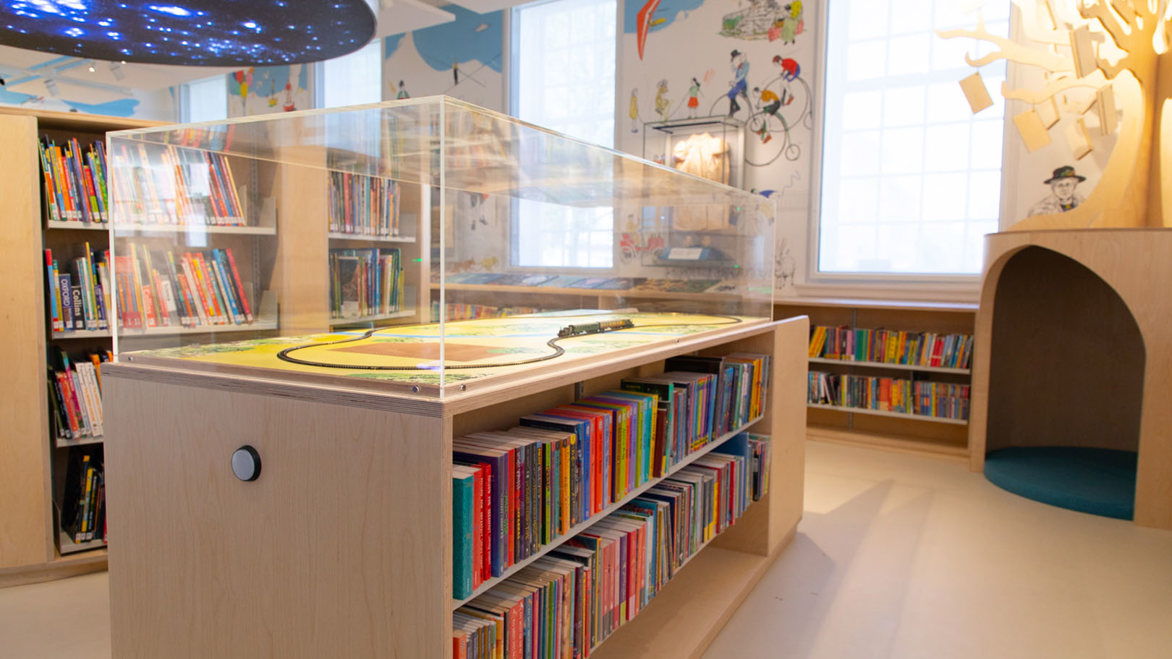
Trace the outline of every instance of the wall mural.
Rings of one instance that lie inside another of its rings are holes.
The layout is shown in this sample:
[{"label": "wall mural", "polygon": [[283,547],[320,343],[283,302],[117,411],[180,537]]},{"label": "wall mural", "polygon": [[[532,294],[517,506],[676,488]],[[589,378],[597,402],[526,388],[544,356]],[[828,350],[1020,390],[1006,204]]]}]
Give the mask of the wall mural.
[{"label": "wall mural", "polygon": [[312,102],[309,78],[309,66],[300,64],[284,66],[264,67],[251,67],[228,74],[228,116],[233,117],[269,114],[312,108]]},{"label": "wall mural", "polygon": [[44,110],[87,113],[118,117],[134,117],[141,101],[134,98],[121,99],[102,103],[87,103],[60,98],[42,96],[11,91],[0,87],[0,104],[20,106]]},{"label": "wall mural", "polygon": [[442,9],[455,15],[455,21],[384,39],[384,98],[396,99],[443,94],[496,110],[504,111],[503,78],[503,11],[479,14],[456,5],[445,5]]},{"label": "wall mural", "polygon": [[[729,119],[743,126],[744,154],[737,154],[726,148],[720,150],[734,167],[743,167],[743,176],[734,183],[776,200],[779,211],[777,226],[776,287],[779,292],[793,285],[799,255],[788,246],[798,244],[800,234],[790,231],[804,223],[808,204],[814,103],[811,83],[815,53],[812,2],[765,0],[634,0],[624,6],[622,59],[619,68],[619,87],[628,91],[619,136],[619,149],[680,167],[687,163],[678,153],[665,154],[656,137],[646,134],[649,124],[663,122],[711,121],[714,126]],[[636,261],[641,250],[654,249],[663,241],[660,236],[639,233],[637,226],[624,227],[624,256]],[[713,136],[700,135],[706,145]]]}]

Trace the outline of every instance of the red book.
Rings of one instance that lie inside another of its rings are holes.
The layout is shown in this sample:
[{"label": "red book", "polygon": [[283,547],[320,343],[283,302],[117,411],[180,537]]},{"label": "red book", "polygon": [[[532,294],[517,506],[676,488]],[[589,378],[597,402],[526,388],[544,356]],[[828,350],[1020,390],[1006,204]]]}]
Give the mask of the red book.
[{"label": "red book", "polygon": [[250,323],[254,320],[250,307],[232,252],[231,248],[226,248],[225,250],[230,267],[234,285],[237,290],[240,303],[246,322]]}]

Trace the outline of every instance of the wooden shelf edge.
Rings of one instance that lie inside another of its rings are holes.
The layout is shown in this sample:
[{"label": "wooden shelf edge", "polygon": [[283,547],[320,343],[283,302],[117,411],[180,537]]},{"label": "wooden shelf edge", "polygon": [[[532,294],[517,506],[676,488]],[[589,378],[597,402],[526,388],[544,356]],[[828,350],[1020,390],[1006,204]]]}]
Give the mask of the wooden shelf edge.
[{"label": "wooden shelf edge", "polygon": [[599,659],[616,659],[628,657],[700,657],[796,534],[796,523],[773,552],[766,556],[744,553],[713,546],[706,547],[693,557],[637,616],[617,630],[590,654]]},{"label": "wooden shelf edge", "polygon": [[72,577],[94,572],[107,570],[108,553],[106,549],[97,549],[63,557],[47,563],[0,569],[0,588],[38,583]]},{"label": "wooden shelf edge", "polygon": [[965,375],[971,374],[971,370],[966,368],[936,367],[868,361],[861,361],[842,359],[812,357],[808,359],[811,364],[820,364],[894,370],[925,372],[946,374]]},{"label": "wooden shelf edge", "polygon": [[818,441],[870,448],[876,448],[904,453],[942,458],[967,464],[969,454],[968,447],[948,442],[916,439],[856,431],[846,431],[814,426],[809,426],[806,432],[807,440]]},{"label": "wooden shelf edge", "polygon": [[978,307],[977,302],[943,301],[931,301],[849,298],[825,297],[791,297],[787,298],[774,298],[774,306],[840,307],[845,308],[889,309],[911,311],[927,311],[975,314]]},{"label": "wooden shelf edge", "polygon": [[849,414],[858,414],[896,418],[938,423],[967,426],[969,420],[943,417],[937,417],[925,415],[896,412],[817,403],[807,403],[809,408]]}]

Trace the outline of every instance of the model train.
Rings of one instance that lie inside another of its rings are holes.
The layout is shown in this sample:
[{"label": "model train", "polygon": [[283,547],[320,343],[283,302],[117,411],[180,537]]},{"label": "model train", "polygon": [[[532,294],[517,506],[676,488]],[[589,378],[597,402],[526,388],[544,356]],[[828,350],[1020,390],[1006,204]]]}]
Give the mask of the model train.
[{"label": "model train", "polygon": [[558,337],[563,338],[633,328],[635,323],[628,319],[621,319],[619,320],[610,320],[580,324],[574,324],[561,328],[558,332]]}]

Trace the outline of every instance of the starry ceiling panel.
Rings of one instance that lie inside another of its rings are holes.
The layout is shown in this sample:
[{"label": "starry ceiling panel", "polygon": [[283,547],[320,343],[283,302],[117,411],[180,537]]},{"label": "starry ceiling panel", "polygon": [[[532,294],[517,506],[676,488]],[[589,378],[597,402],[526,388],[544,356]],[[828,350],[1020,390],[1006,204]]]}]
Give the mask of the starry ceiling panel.
[{"label": "starry ceiling panel", "polygon": [[365,0],[184,0],[180,2],[136,2],[112,0],[0,0],[0,44],[76,57],[113,61],[200,66],[268,65],[322,61],[353,52],[369,42],[375,31],[375,15]]}]

